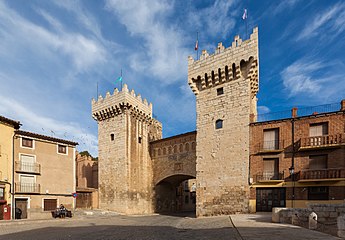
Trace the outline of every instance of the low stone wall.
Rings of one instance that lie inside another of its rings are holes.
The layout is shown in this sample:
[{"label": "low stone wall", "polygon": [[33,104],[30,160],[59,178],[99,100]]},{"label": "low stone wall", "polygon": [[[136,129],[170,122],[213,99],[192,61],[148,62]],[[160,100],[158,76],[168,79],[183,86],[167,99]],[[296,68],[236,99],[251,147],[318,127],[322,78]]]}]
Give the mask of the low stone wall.
[{"label": "low stone wall", "polygon": [[272,222],[279,223],[286,223],[295,225],[310,229],[345,238],[345,204],[309,204],[307,208],[303,209],[291,208],[273,208],[272,213]]}]

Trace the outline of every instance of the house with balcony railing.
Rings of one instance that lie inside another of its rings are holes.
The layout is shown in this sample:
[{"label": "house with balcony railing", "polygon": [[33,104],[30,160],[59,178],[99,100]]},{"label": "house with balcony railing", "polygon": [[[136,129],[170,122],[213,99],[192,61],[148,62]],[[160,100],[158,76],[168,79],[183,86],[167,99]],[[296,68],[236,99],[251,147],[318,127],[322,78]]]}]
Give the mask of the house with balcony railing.
[{"label": "house with balcony railing", "polygon": [[269,211],[274,207],[306,207],[307,203],[317,202],[342,203],[345,198],[345,99],[339,103],[303,108],[294,108],[290,111],[284,111],[260,115],[251,119],[258,119],[251,123],[250,141],[250,176],[249,181],[251,189],[250,204],[251,211]]},{"label": "house with balcony railing", "polygon": [[74,209],[74,204],[73,195],[76,191],[75,166],[75,148],[77,143],[71,141],[19,130],[16,130],[14,138],[14,153],[15,158],[14,165],[14,181],[13,185],[14,193],[14,201],[15,207],[21,209],[22,215],[19,217],[32,219],[39,218],[50,218],[52,210],[62,204],[69,209]]}]

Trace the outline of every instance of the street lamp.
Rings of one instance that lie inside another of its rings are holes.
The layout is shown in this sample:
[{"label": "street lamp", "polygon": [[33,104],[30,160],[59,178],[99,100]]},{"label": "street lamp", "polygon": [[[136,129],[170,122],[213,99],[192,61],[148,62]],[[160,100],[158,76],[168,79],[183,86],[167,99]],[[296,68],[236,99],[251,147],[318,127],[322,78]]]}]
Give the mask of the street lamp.
[{"label": "street lamp", "polygon": [[289,170],[292,182],[292,208],[294,208],[295,191],[295,185],[294,172],[295,168],[294,170],[294,166],[293,166],[289,168]]}]

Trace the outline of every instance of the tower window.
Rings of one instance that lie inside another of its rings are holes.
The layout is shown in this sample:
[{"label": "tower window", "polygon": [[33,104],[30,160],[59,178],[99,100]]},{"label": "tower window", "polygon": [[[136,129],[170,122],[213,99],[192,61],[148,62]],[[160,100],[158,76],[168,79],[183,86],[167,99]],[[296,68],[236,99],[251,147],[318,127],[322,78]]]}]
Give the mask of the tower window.
[{"label": "tower window", "polygon": [[114,141],[114,134],[110,134],[111,141]]},{"label": "tower window", "polygon": [[219,119],[216,121],[215,127],[216,129],[220,129],[223,128],[223,120]]},{"label": "tower window", "polygon": [[223,87],[219,88],[217,90],[217,96],[224,94]]}]

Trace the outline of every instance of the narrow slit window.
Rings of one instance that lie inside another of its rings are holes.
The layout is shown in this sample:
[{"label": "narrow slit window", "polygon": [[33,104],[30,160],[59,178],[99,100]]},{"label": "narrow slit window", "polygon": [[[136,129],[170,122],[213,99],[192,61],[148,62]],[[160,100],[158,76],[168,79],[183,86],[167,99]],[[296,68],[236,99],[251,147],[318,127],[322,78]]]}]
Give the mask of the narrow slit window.
[{"label": "narrow slit window", "polygon": [[219,119],[217,120],[215,125],[216,129],[220,129],[223,128],[223,120]]}]

